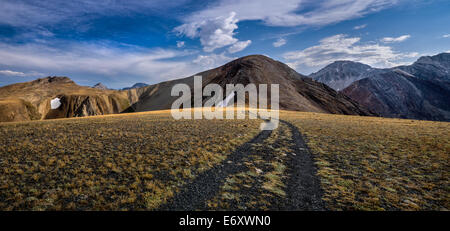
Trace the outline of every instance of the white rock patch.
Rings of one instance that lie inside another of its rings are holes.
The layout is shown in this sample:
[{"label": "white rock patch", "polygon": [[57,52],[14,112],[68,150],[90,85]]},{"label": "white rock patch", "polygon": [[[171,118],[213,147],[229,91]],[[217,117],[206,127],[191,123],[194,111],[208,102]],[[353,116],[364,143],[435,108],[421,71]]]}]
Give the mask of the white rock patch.
[{"label": "white rock patch", "polygon": [[52,99],[50,104],[51,108],[52,109],[56,109],[60,107],[61,105],[60,98],[55,98],[53,99]]}]

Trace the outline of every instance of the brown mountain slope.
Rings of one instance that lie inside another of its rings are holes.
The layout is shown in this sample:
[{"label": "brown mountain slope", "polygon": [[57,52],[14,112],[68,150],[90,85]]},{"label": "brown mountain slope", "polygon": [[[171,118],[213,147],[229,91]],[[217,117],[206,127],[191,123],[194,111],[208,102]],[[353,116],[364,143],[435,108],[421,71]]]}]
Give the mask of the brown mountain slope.
[{"label": "brown mountain slope", "polygon": [[[80,86],[75,83],[67,77],[46,77],[29,82],[14,84],[0,88],[0,121],[15,121],[58,118],[119,113],[129,106],[128,93],[124,91],[103,90]],[[55,109],[51,109],[50,101],[55,98],[60,98],[61,106]]]},{"label": "brown mountain slope", "polygon": [[[302,111],[357,115],[373,115],[371,112],[363,108],[346,96],[337,92],[324,84],[315,81],[298,73],[286,65],[282,63],[261,55],[251,55],[230,62],[220,67],[197,74],[203,76],[203,87],[210,83],[215,83],[220,85],[225,90],[225,84],[245,84],[252,83],[258,86],[260,84],[280,84],[280,109]],[[139,98],[127,111],[145,111],[171,108],[172,102],[179,97],[170,97],[171,87],[178,83],[183,83],[188,85],[193,89],[194,80],[193,76],[187,78],[164,82],[138,89],[139,93],[134,96]]]}]

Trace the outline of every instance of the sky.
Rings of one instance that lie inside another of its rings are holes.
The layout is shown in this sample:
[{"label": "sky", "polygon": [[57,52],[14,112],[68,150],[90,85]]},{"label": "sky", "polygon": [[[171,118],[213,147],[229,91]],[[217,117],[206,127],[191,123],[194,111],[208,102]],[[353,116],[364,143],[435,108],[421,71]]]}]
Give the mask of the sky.
[{"label": "sky", "polygon": [[446,0],[252,0],[225,0],[203,1],[177,0],[80,0],[76,1],[56,0],[37,1],[31,0],[0,0],[0,86],[28,81],[47,76],[68,76],[80,85],[91,86],[99,82],[116,89],[130,86],[138,82],[150,84],[190,76],[196,73],[222,65],[234,59],[251,54],[262,54],[285,63],[300,73],[307,75],[337,60],[351,60],[382,68],[411,64],[421,56],[450,52],[450,1]]}]

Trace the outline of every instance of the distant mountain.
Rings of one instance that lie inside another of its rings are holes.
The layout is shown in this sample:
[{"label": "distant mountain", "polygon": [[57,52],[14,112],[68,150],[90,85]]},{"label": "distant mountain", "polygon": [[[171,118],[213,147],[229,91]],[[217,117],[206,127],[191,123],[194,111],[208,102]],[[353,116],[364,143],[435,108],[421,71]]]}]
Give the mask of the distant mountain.
[{"label": "distant mountain", "polygon": [[320,82],[324,83],[337,91],[342,90],[348,86],[355,81],[365,78],[372,74],[381,72],[383,70],[373,68],[368,65],[357,62],[347,61],[335,61],[318,71],[310,75],[310,77]]},{"label": "distant mountain", "polygon": [[446,121],[450,121],[450,53],[443,53],[438,55],[422,57],[412,65],[408,66],[403,66],[387,69],[379,73],[375,73],[365,78],[356,81],[341,92],[373,111],[385,117],[392,117],[416,119]]},{"label": "distant mountain", "polygon": [[150,85],[147,84],[145,83],[135,83],[134,85],[130,87],[126,87],[121,90],[127,90],[132,89],[145,87]]},{"label": "distant mountain", "polygon": [[[360,106],[345,95],[337,92],[324,84],[317,82],[310,78],[302,75],[293,70],[285,64],[261,55],[251,55],[234,60],[220,67],[196,74],[203,76],[203,86],[212,83],[219,84],[224,90],[226,84],[245,84],[253,83],[258,86],[260,84],[279,84],[280,90],[279,100],[281,109],[316,112],[357,115],[373,115],[371,112]],[[143,111],[165,109],[170,109],[172,103],[177,97],[170,96],[172,86],[178,83],[183,83],[189,85],[192,89],[194,78],[192,76],[187,78],[164,82],[137,89],[129,95],[136,94],[132,97],[139,100],[131,106],[129,111]]]},{"label": "distant mountain", "polygon": [[102,83],[98,83],[94,85],[93,88],[104,90],[105,90],[109,89],[104,85]]}]

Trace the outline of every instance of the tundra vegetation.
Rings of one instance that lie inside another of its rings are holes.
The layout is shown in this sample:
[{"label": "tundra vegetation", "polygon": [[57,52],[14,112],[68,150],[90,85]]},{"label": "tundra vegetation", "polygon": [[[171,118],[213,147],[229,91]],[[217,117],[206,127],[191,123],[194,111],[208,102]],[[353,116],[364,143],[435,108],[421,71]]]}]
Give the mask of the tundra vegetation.
[{"label": "tundra vegetation", "polygon": [[138,210],[155,209],[175,193],[179,187],[201,172],[219,163],[237,147],[255,136],[259,131],[260,120],[173,120],[168,112],[155,112],[67,119],[24,122],[4,123],[0,124],[0,210]]},{"label": "tundra vegetation", "polygon": [[308,145],[314,155],[322,187],[325,191],[324,199],[329,209],[337,210],[450,210],[450,123],[401,119],[393,119],[370,117],[349,116],[313,113],[284,112],[281,117],[295,124],[308,141]]},{"label": "tundra vegetation", "polygon": [[[52,120],[0,123],[0,210],[152,210],[157,209],[203,172],[223,163],[236,148],[249,141],[259,133],[261,120],[231,120],[223,119],[205,120],[173,120],[170,111],[150,112]],[[449,165],[450,141],[450,123],[300,112],[280,111],[280,117],[294,125],[300,130],[312,152],[323,191],[323,196],[327,209],[334,210],[446,210],[450,209]],[[286,200],[286,181],[289,177],[289,155],[293,155],[291,131],[284,125],[280,125],[261,143],[253,144],[249,154],[238,164],[244,165],[246,170],[227,177],[215,196],[207,202],[208,208],[214,210],[264,210],[277,209],[278,203]]]}]

